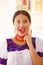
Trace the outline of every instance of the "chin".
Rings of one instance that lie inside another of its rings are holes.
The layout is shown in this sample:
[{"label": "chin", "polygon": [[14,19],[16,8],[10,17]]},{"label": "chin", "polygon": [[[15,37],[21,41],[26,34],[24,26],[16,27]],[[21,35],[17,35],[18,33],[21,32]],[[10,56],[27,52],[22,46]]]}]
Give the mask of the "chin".
[{"label": "chin", "polygon": [[25,33],[18,32],[18,35],[21,36],[25,36],[27,34]]},{"label": "chin", "polygon": [[21,36],[25,36],[23,35],[18,35]]},{"label": "chin", "polygon": [[25,36],[25,34],[17,34],[20,36]]}]

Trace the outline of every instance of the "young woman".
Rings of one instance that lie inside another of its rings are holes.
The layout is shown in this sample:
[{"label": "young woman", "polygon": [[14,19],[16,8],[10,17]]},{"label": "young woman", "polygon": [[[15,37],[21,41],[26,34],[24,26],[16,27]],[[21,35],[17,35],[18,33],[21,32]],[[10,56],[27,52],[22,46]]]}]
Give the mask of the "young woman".
[{"label": "young woman", "polygon": [[41,39],[37,38],[31,37],[32,31],[30,30],[31,20],[30,15],[27,11],[23,10],[20,10],[16,12],[15,13],[13,17],[13,24],[15,28],[15,32],[16,34],[13,38],[7,39],[1,44],[3,45],[0,45],[0,65],[5,65],[3,64],[10,65],[43,65],[43,41]]}]

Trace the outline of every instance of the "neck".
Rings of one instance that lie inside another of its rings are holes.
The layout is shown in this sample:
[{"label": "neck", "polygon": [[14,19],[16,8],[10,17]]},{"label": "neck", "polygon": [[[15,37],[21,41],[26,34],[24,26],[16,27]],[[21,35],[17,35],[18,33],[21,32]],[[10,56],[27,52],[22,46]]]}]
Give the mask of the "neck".
[{"label": "neck", "polygon": [[23,39],[24,37],[25,36],[21,36],[17,35],[15,36],[16,40],[21,41],[21,42],[25,40]]},{"label": "neck", "polygon": [[15,37],[19,40],[23,40],[24,36],[15,35],[17,36]]},{"label": "neck", "polygon": [[13,38],[13,42],[14,40],[18,45],[22,45],[26,43],[26,41],[24,41],[24,36],[21,36],[17,35]]}]

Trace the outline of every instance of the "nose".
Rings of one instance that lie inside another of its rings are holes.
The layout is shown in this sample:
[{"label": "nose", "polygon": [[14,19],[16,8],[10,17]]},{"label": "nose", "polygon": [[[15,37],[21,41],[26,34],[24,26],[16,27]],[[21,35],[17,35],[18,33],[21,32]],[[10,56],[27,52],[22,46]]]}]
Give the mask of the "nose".
[{"label": "nose", "polygon": [[24,27],[24,25],[22,21],[21,20],[20,27]]}]

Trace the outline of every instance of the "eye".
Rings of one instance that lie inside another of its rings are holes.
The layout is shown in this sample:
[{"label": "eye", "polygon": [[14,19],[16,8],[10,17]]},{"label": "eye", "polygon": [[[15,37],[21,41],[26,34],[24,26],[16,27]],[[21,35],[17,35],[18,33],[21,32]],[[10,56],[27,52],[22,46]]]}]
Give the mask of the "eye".
[{"label": "eye", "polygon": [[19,19],[18,21],[17,19],[17,23],[20,23]]},{"label": "eye", "polygon": [[27,23],[27,20],[24,20],[24,23]]}]

